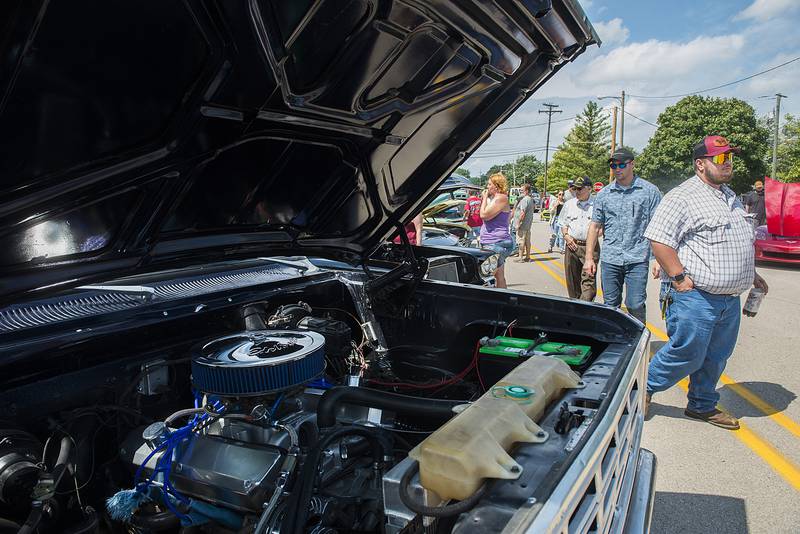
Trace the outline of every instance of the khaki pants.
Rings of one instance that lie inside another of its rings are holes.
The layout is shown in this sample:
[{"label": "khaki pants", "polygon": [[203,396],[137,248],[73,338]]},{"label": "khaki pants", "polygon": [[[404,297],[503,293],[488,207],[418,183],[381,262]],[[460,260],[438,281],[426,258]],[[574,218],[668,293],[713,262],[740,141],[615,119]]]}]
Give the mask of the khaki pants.
[{"label": "khaki pants", "polygon": [[[588,274],[582,270],[585,256],[586,248],[585,244],[579,244],[576,251],[571,250],[567,245],[564,257],[566,283],[568,292],[570,298],[577,298],[587,301],[593,301],[597,293],[596,286],[596,277]],[[595,246],[594,259],[597,264],[599,258],[599,246]]]}]

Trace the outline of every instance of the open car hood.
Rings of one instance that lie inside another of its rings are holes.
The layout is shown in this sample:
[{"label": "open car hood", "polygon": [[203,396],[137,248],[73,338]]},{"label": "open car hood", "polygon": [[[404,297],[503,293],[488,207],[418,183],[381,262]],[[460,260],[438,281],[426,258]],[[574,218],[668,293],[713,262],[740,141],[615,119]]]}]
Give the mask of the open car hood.
[{"label": "open car hood", "polygon": [[445,201],[426,207],[422,212],[424,218],[435,217],[441,214],[449,209],[456,208],[463,212],[466,201],[464,200],[454,199]]},{"label": "open car hood", "polygon": [[357,263],[421,208],[438,184],[486,139],[495,128],[559,68],[599,40],[579,5],[573,0],[477,1],[279,0],[85,2],[11,0],[0,7],[0,245],[0,297],[156,269],[235,257],[296,254],[321,255]]},{"label": "open car hood", "polygon": [[800,183],[784,183],[765,176],[765,205],[767,220],[767,230],[772,235],[793,237],[800,236]]}]

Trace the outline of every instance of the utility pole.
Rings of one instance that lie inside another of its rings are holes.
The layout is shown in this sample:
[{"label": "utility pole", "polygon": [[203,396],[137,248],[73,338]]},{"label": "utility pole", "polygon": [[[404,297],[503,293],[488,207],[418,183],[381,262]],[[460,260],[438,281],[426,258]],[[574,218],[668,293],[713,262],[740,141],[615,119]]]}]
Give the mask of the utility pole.
[{"label": "utility pole", "polygon": [[561,113],[561,110],[553,109],[559,107],[558,105],[546,103],[542,105],[548,109],[544,110],[539,110],[539,114],[544,113],[548,114],[547,137],[545,151],[546,151],[545,160],[543,192],[545,196],[547,192],[548,170],[549,148],[550,133],[552,116],[555,113]]},{"label": "utility pole", "polygon": [[777,93],[776,95],[775,122],[772,165],[772,174],[771,178],[776,180],[778,179],[776,170],[777,162],[777,151],[779,136],[780,108],[781,98],[788,98],[784,94]]},{"label": "utility pole", "polygon": [[[611,143],[611,150],[610,155],[612,155],[616,149],[616,139],[617,117],[617,107],[613,105],[612,112],[612,120]],[[610,168],[609,171],[609,184],[613,181],[614,177],[613,172]]]},{"label": "utility pole", "polygon": [[624,147],[624,135],[625,113],[625,91],[623,90],[621,94],[621,105],[620,128],[620,147]]}]

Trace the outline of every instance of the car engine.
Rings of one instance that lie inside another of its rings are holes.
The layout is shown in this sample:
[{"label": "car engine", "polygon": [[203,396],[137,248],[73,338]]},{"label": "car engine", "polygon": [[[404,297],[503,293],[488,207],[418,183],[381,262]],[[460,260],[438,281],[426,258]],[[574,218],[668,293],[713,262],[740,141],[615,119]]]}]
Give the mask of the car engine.
[{"label": "car engine", "polygon": [[[8,391],[15,417],[0,427],[0,463],[0,532],[147,532],[294,533],[374,532],[405,533],[472,531],[464,518],[486,495],[491,481],[508,481],[521,496],[532,477],[547,478],[547,468],[575,447],[597,411],[608,374],[585,389],[581,376],[607,344],[564,334],[551,338],[528,317],[500,321],[481,319],[461,324],[458,336],[446,338],[453,350],[401,341],[412,321],[430,321],[429,306],[406,302],[406,322],[377,321],[370,302],[351,280],[340,278],[353,300],[336,302],[291,300],[243,305],[206,325],[214,325],[202,341],[138,355],[126,363],[110,362],[68,374]],[[509,454],[518,444],[546,447],[526,460]],[[46,405],[36,406],[37,392],[52,386],[54,392]],[[159,339],[185,335],[164,323]],[[392,297],[380,302],[385,313],[395,313]],[[147,339],[138,333],[129,341],[136,347]]]}]

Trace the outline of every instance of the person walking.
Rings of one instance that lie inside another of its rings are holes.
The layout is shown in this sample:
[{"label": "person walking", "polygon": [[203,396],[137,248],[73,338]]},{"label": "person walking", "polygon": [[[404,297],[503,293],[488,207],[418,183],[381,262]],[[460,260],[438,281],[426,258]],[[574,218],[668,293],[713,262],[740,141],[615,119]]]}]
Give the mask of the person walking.
[{"label": "person walking", "polygon": [[[564,259],[565,275],[569,297],[589,301],[593,301],[596,295],[596,284],[595,275],[584,270],[583,265],[586,252],[586,240],[592,219],[594,200],[591,196],[592,182],[588,177],[584,177],[574,182],[574,192],[576,196],[565,203],[560,215],[560,228],[566,244]],[[595,247],[593,258],[597,261],[599,254],[599,247]]]},{"label": "person walking", "polygon": [[470,190],[470,196],[466,199],[465,206],[464,219],[470,230],[469,236],[470,245],[475,245],[477,243],[483,222],[480,216],[480,208],[482,200],[478,193],[478,190]]},{"label": "person walking", "polygon": [[519,250],[519,257],[514,261],[521,262],[526,262],[530,261],[531,247],[530,235],[534,212],[533,205],[533,200],[530,194],[530,184],[522,184],[522,194],[515,207],[515,218],[517,245]]},{"label": "person walking", "polygon": [[481,247],[491,249],[498,254],[498,266],[494,273],[497,288],[507,288],[504,270],[505,261],[511,254],[514,246],[509,230],[510,211],[508,196],[508,183],[506,177],[499,173],[491,176],[488,182],[487,189],[483,191],[480,215],[483,221],[480,236]]},{"label": "person walking", "polygon": [[662,295],[669,340],[654,356],[649,366],[646,397],[648,404],[653,394],[668,389],[686,376],[690,377],[686,415],[726,429],[739,429],[737,418],[716,409],[719,396],[716,385],[735,346],[740,324],[740,294],[753,286],[768,292],[768,284],[755,272],[754,253],[754,229],[741,203],[728,185],[733,177],[733,153],[741,151],[721,136],[707,136],[693,148],[694,169],[696,174],[668,193],[657,209],[645,232],[645,237],[650,240],[655,257],[661,267]]},{"label": "person walking", "polygon": [[559,221],[560,214],[561,214],[565,203],[563,191],[559,191],[550,210],[550,217],[551,235],[549,244],[548,253],[552,253],[554,245],[558,247],[560,253],[565,253],[565,245]]},{"label": "person walking", "polygon": [[622,304],[623,285],[625,289],[625,304],[629,313],[644,323],[646,322],[646,288],[649,262],[651,258],[649,242],[643,234],[661,200],[661,194],[657,187],[634,174],[634,154],[627,149],[621,148],[615,151],[609,159],[609,164],[614,174],[615,181],[601,190],[595,197],[592,222],[588,232],[584,269],[591,275],[596,275],[597,263],[594,253],[601,230],[604,238],[603,249],[599,257],[602,264],[601,283],[605,304],[618,307]]},{"label": "person walking", "polygon": [[755,215],[755,226],[758,227],[766,224],[766,214],[764,192],[764,185],[763,181],[759,180],[754,183],[753,190],[744,197],[744,204],[747,212]]}]

